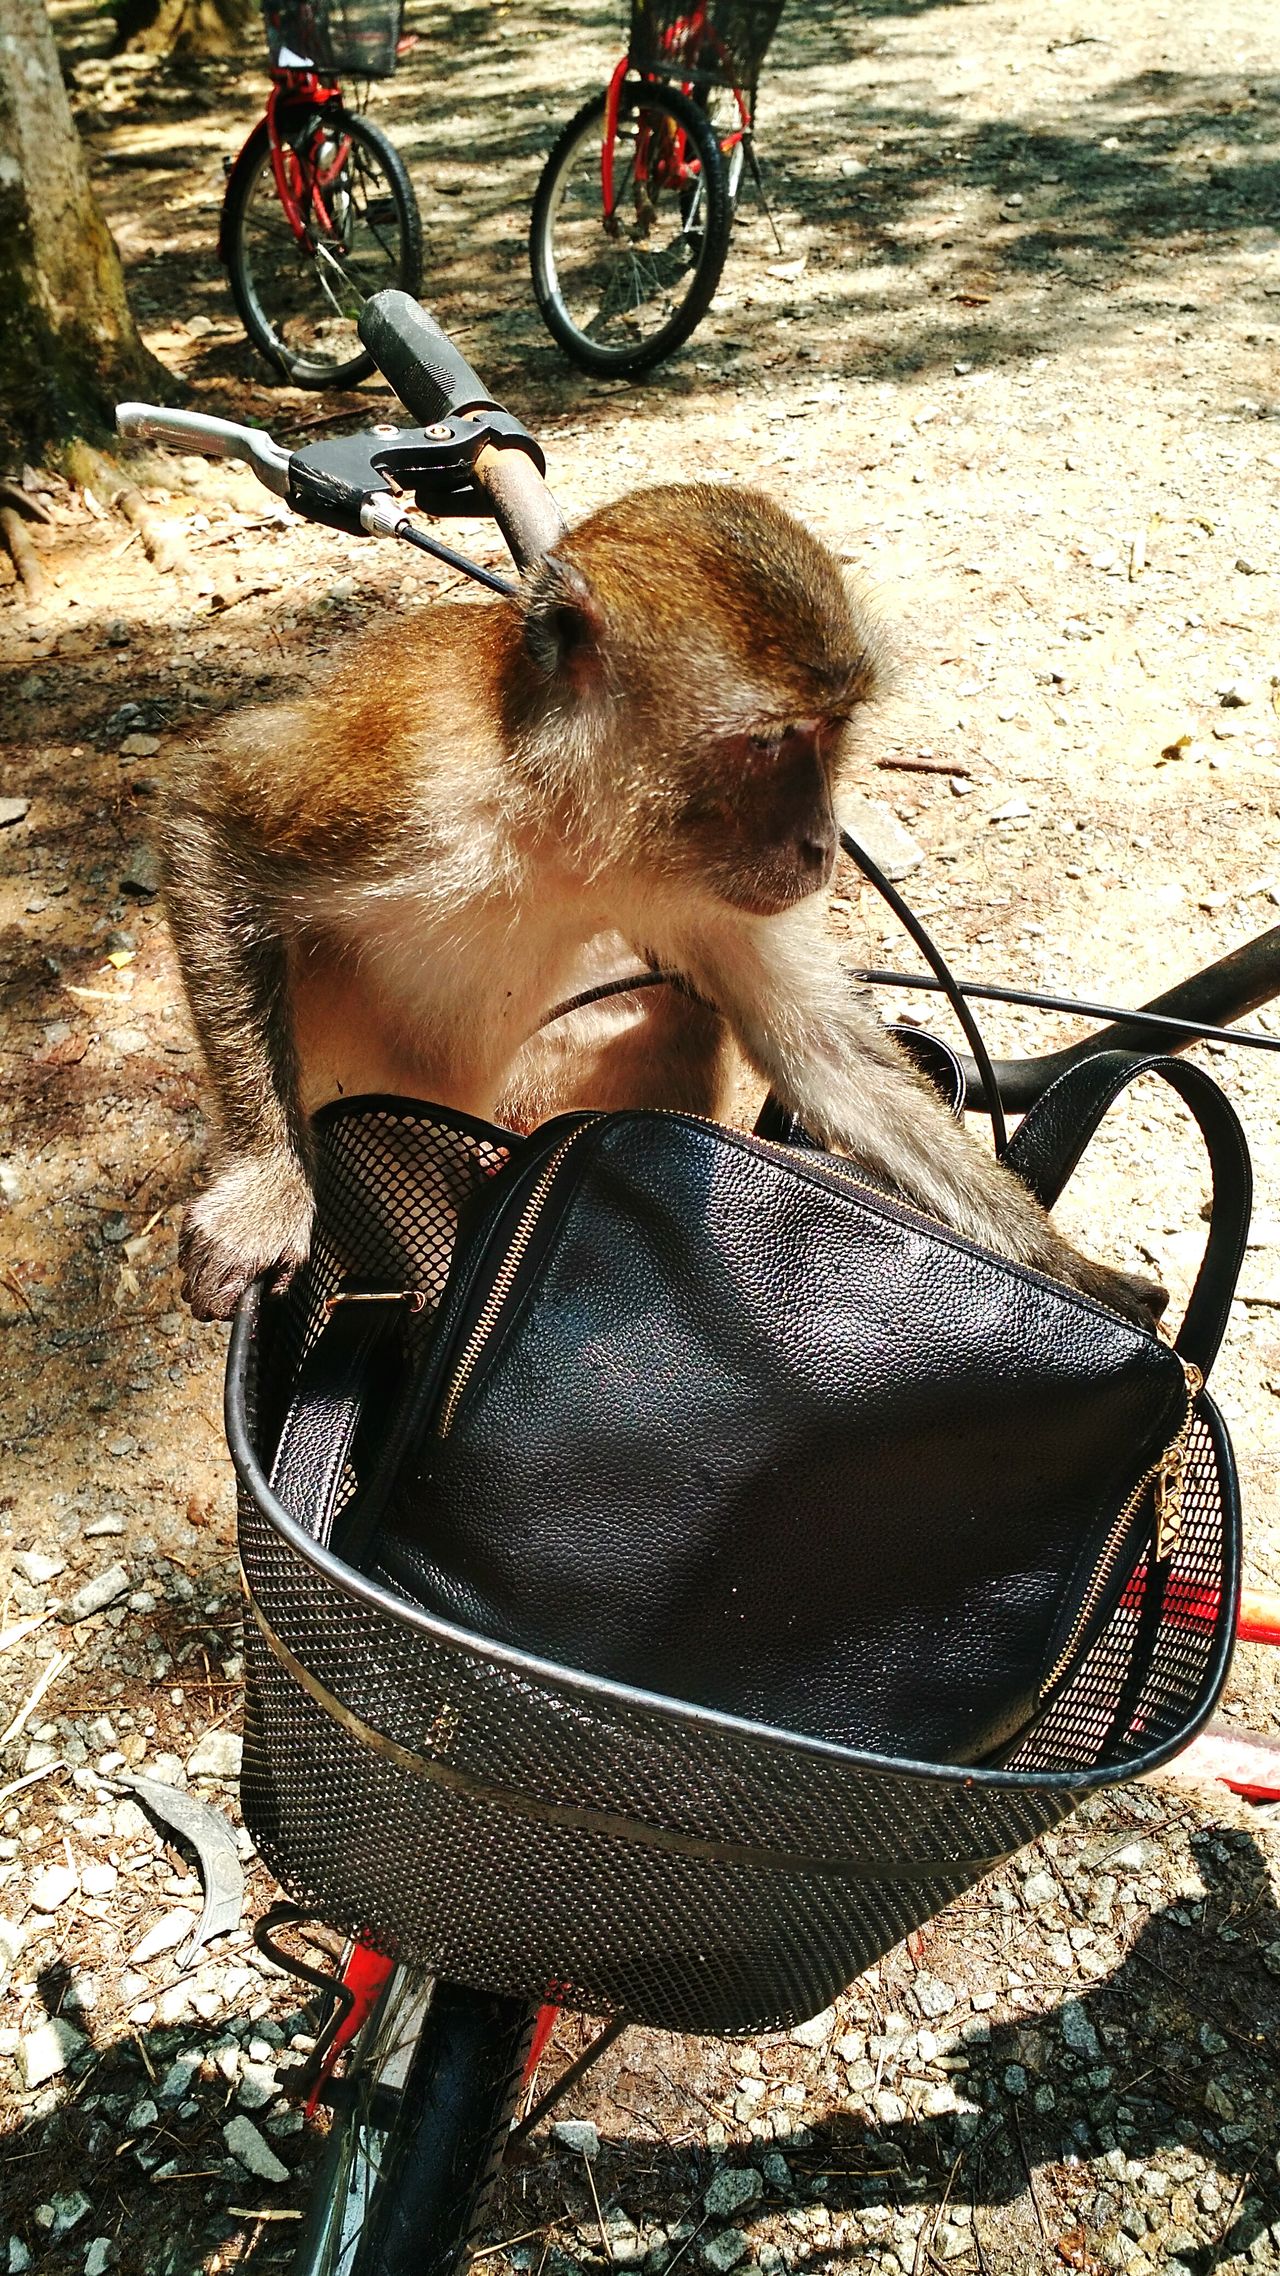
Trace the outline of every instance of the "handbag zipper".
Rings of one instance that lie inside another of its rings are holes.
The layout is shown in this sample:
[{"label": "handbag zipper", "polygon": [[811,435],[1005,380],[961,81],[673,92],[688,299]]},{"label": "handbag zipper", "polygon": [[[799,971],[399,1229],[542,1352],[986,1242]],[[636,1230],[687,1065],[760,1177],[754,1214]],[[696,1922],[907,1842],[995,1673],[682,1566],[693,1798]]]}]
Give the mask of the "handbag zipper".
[{"label": "handbag zipper", "polygon": [[460,1403],[533,1240],[547,1198],[558,1171],[580,1132],[576,1128],[551,1155],[517,1221],[506,1255],[468,1337],[441,1400],[435,1434],[441,1439],[448,1435]]},{"label": "handbag zipper", "polygon": [[[577,1138],[602,1118],[594,1113],[572,1131],[551,1156],[518,1220],[511,1244],[449,1380],[438,1412],[435,1435],[440,1438],[448,1436],[462,1399],[530,1247],[554,1179]],[[710,1118],[681,1110],[657,1109],[648,1111],[714,1131],[746,1150],[809,1175],[812,1182],[863,1196],[904,1221],[930,1230],[947,1229],[943,1222],[889,1194],[851,1169],[846,1171],[829,1155],[816,1162],[796,1148],[728,1128]],[[1160,1466],[1144,1476],[1131,1501],[1150,1484]],[[1171,1473],[1168,1491],[1171,1508],[1175,1493]]]},{"label": "handbag zipper", "polygon": [[1143,1473],[1123,1504],[1062,1649],[1041,1686],[1041,1699],[1051,1694],[1077,1656],[1080,1643],[1111,1586],[1135,1517],[1146,1495],[1154,1488],[1154,1557],[1159,1563],[1171,1556],[1179,1538],[1185,1495],[1188,1444],[1196,1399],[1203,1386],[1203,1375],[1194,1364],[1178,1355],[1186,1387],[1186,1411],[1176,1436],[1155,1462]]}]

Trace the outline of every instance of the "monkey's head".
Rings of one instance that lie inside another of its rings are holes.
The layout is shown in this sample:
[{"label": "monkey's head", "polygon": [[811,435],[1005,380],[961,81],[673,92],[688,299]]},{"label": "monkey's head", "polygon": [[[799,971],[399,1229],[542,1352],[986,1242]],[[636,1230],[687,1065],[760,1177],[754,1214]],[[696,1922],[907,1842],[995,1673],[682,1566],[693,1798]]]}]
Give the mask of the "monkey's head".
[{"label": "monkey's head", "polygon": [[580,812],[586,804],[601,839],[631,844],[650,874],[696,885],[747,914],[772,915],[827,885],[839,843],[834,798],[856,715],[876,691],[881,662],[877,629],[829,549],[765,496],[726,485],[688,484],[641,491],[592,515],[529,573],[522,596],[523,628],[518,704],[523,741]]}]

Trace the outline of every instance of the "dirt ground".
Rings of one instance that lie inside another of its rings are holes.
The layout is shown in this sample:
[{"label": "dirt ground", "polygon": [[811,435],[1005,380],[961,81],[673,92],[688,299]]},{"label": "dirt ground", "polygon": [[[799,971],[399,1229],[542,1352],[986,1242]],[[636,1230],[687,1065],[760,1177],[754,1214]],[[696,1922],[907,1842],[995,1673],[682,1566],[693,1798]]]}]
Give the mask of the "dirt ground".
[{"label": "dirt ground", "polygon": [[[779,31],[759,119],[781,256],[759,208],[745,204],[717,303],[685,352],[639,387],[587,382],[560,361],[533,308],[523,247],[541,154],[620,47],[609,9],[441,5],[376,107],[410,162],[425,216],[427,299],[547,448],[553,489],[573,514],[636,482],[699,473],[757,482],[801,512],[869,582],[901,662],[867,752],[866,793],[909,829],[922,854],[907,888],[963,973],[1133,1002],[1280,920],[1280,35],[1262,0],[1180,10],[1073,0],[797,4]],[[16,1724],[0,1752],[0,2063],[10,2129],[0,2155],[0,2269],[131,2270],[174,2276],[287,2261],[312,2146],[272,2075],[305,2055],[309,2020],[239,1931],[182,1974],[164,1934],[199,1902],[191,1867],[114,1783],[130,1767],[202,1793],[231,1814],[240,1656],[231,1488],[218,1411],[224,1336],[185,1317],[174,1277],[176,1220],[202,1161],[201,1082],[158,904],[149,838],[168,752],[230,710],[299,684],[394,611],[408,620],[452,587],[446,572],[294,524],[247,475],[161,455],[136,466],[159,519],[180,527],[196,573],[162,573],[111,507],[54,484],[35,540],[52,583],[42,606],[0,585],[5,739],[3,1258],[5,1476],[0,1501],[0,1693]],[[508,2181],[491,2255],[499,2268],[789,2269],[1194,2271],[1280,2264],[1277,1836],[1266,1816],[1210,1787],[1142,1789],[1097,1804],[892,1955],[808,2032],[743,2047],[630,2034],[564,2107],[599,2133],[537,2138]],[[148,344],[203,409],[258,419],[287,441],[388,401],[376,385],[335,403],[276,386],[240,334],[214,251],[223,170],[261,101],[258,61],[193,74],[106,54],[108,20],[77,0],[53,10],[93,166]],[[1216,1049],[1206,1059],[1242,1113],[1258,1170],[1256,1226],[1216,1384],[1241,1460],[1249,1578],[1280,1588],[1280,1071],[1273,1056]],[[1146,1090],[1121,1116],[1069,1205],[1076,1231],[1186,1292],[1202,1233],[1202,1171],[1171,1102]],[[1224,1717],[1278,1731],[1277,1677],[1265,1651],[1240,1648]],[[908,961],[888,921],[845,880],[834,909],[861,962]],[[1047,1049],[1078,1031],[1070,1021],[992,1009],[985,1024],[997,1050]],[[77,1618],[76,1592],[114,1571],[104,1609]],[[463,528],[481,558],[499,557],[491,531]]]}]

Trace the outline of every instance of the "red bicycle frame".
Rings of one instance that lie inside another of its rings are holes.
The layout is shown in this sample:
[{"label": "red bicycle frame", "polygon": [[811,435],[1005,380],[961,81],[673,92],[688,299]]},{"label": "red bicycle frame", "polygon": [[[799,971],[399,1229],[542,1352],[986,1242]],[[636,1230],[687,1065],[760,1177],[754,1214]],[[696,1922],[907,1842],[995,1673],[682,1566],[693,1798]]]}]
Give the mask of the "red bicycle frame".
[{"label": "red bicycle frame", "polygon": [[[619,61],[608,83],[603,129],[601,163],[603,208],[607,228],[613,223],[615,212],[613,165],[622,88],[632,63],[629,52]],[[729,65],[728,53],[714,27],[709,24],[704,10],[698,7],[692,15],[669,26],[662,42],[675,66],[689,59],[690,52],[710,48],[723,66]],[[673,146],[659,158],[659,171],[654,175],[665,186],[680,186],[696,178],[696,167],[686,164],[686,136],[678,131]],[[734,84],[729,90],[739,111],[740,125],[720,138],[722,149],[730,148],[750,130],[750,109],[743,91]],[[651,131],[642,119],[637,141],[636,179],[647,180]],[[683,93],[693,94],[693,80],[680,82]],[[654,85],[661,83],[651,73]]]},{"label": "red bicycle frame", "polygon": [[335,139],[333,158],[323,166],[316,165],[310,151],[301,155],[281,133],[280,113],[303,109],[322,109],[341,100],[342,92],[339,84],[322,79],[311,67],[273,67],[272,84],[265,108],[273,174],[278,196],[292,232],[300,245],[309,246],[313,224],[325,238],[335,233],[325,194],[339,177],[349,158],[351,137],[339,134]]}]

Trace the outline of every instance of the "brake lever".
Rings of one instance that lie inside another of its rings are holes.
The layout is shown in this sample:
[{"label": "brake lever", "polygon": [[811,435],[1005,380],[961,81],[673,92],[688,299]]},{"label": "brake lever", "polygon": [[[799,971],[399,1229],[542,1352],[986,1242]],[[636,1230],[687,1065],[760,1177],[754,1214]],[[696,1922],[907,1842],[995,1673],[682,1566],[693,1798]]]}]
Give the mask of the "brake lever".
[{"label": "brake lever", "polygon": [[420,508],[436,515],[489,516],[494,508],[475,478],[475,461],[486,448],[515,449],[530,457],[539,474],[545,473],[545,459],[536,441],[517,419],[497,408],[481,407],[468,415],[454,414],[427,427],[399,428],[389,421],[357,435],[324,438],[292,454],[287,496],[306,517],[355,534],[371,525],[361,517],[366,504],[411,490]]},{"label": "brake lever", "polygon": [[197,412],[174,412],[142,403],[124,403],[116,407],[116,426],[122,437],[157,442],[212,458],[234,460],[248,465],[265,486],[283,499],[289,496],[292,456],[264,432]]}]

